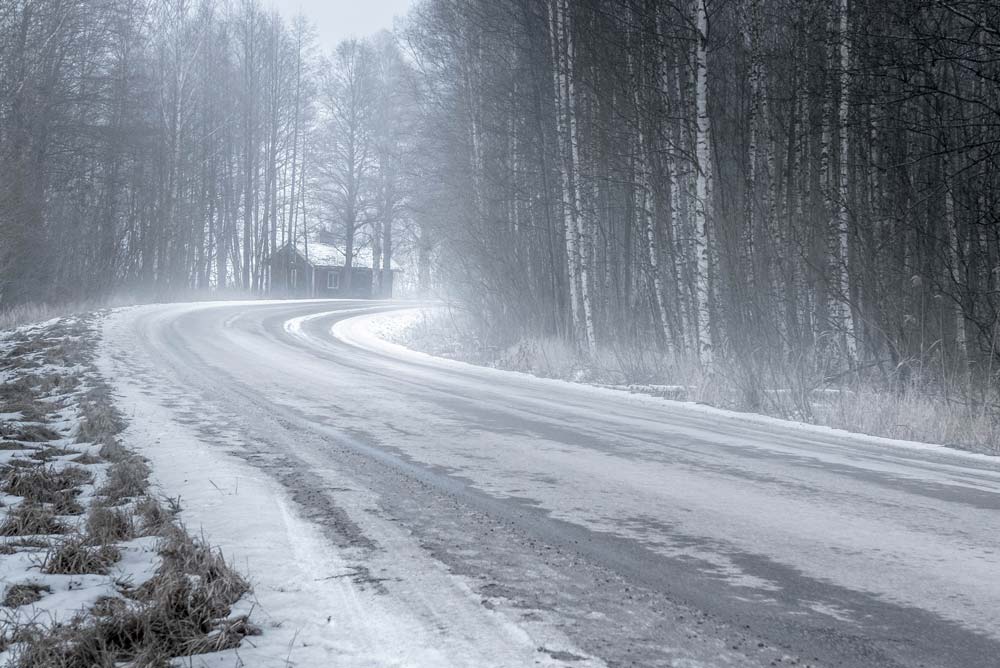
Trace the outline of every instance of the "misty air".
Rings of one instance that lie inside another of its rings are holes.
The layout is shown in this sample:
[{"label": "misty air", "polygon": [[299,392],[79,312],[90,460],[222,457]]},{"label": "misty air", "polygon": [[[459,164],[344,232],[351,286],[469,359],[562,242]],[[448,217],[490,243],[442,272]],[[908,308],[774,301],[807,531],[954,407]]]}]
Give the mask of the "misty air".
[{"label": "misty air", "polygon": [[1000,2],[977,0],[0,0],[0,668],[1000,668]]}]

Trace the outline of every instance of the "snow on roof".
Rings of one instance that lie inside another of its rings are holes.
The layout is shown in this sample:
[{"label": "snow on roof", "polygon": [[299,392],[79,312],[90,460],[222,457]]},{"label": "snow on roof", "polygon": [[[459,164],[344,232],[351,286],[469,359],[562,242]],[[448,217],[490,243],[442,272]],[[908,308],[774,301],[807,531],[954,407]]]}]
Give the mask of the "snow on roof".
[{"label": "snow on roof", "polygon": [[[332,267],[340,267],[345,265],[345,254],[339,246],[310,239],[308,243],[308,253],[306,253],[306,245],[300,242],[296,244],[297,250],[315,266]],[[352,267],[373,268],[373,254],[371,246],[364,246],[354,248]],[[392,259],[391,266],[393,270],[399,271],[400,267],[396,261]]]}]

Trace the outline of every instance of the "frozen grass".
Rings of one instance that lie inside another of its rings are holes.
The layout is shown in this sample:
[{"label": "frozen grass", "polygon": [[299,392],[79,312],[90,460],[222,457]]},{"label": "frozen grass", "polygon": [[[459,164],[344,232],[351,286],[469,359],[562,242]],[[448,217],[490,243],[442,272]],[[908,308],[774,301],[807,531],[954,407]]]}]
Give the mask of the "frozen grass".
[{"label": "frozen grass", "polygon": [[22,497],[26,500],[39,503],[57,503],[74,488],[90,483],[93,477],[89,471],[77,466],[68,466],[60,469],[50,466],[37,465],[31,468],[10,470],[3,479],[2,489],[5,493]]},{"label": "frozen grass", "polygon": [[102,385],[89,391],[81,400],[79,406],[81,419],[76,438],[77,442],[101,443],[105,444],[113,440],[118,433],[125,427],[120,415],[115,410],[108,388]]},{"label": "frozen grass", "polygon": [[86,530],[90,540],[98,544],[108,544],[120,542],[132,539],[138,534],[136,513],[132,510],[108,507],[96,502],[91,508],[86,521]]},{"label": "frozen grass", "polygon": [[6,439],[34,443],[42,443],[57,440],[60,438],[59,434],[46,426],[28,423],[0,425],[0,436]]},{"label": "frozen grass", "polygon": [[[260,632],[243,617],[229,618],[230,607],[249,590],[247,583],[206,542],[192,538],[176,521],[177,503],[169,500],[169,510],[149,494],[149,466],[119,441],[125,422],[115,408],[108,388],[91,367],[90,334],[85,319],[75,319],[11,333],[0,341],[0,370],[7,371],[7,382],[0,383],[0,448],[0,492],[16,499],[0,509],[0,558],[25,559],[18,554],[26,550],[31,569],[6,585],[2,602],[6,610],[0,630],[0,648],[7,668],[110,668],[124,664],[143,667],[168,666],[175,658],[236,647],[246,635]],[[58,588],[58,599],[80,589],[57,578],[68,576],[106,577],[117,594],[89,602],[71,621],[53,625],[45,613],[19,617],[18,609],[29,605],[44,613],[47,594]],[[160,564],[154,575],[152,565],[138,583],[116,574],[126,550],[142,535],[159,538],[156,551],[148,554]],[[49,318],[56,312],[43,309],[26,309],[7,317],[34,321]],[[56,410],[75,407],[78,419],[68,421]],[[64,516],[85,513],[85,520],[71,521]]]},{"label": "frozen grass", "polygon": [[36,583],[22,583],[9,586],[4,596],[2,603],[4,607],[14,608],[34,603],[42,599],[44,594],[51,593],[51,589],[47,585]]},{"label": "frozen grass", "polygon": [[[228,618],[230,607],[248,591],[249,585],[219,555],[203,542],[193,539],[178,526],[173,525],[161,541],[160,554],[163,560],[155,576],[122,599],[104,599],[91,615],[77,617],[71,623],[48,630],[26,629],[19,636],[20,647],[12,665],[16,668],[43,666],[54,668],[82,668],[113,666],[128,662],[134,666],[169,666],[173,657],[197,655],[237,647],[245,636],[261,632],[243,616]],[[74,542],[72,564],[77,567],[96,550]],[[108,566],[104,561],[87,564],[90,568]]]},{"label": "frozen grass", "polygon": [[995,410],[988,407],[977,408],[960,401],[949,400],[916,387],[903,391],[891,392],[881,391],[859,383],[840,392],[831,400],[816,403],[813,408],[816,421],[829,426],[899,439],[946,444],[970,450],[1000,455],[1000,420]]},{"label": "frozen grass", "polygon": [[137,455],[119,460],[109,469],[105,483],[98,492],[111,505],[117,505],[144,494],[148,488],[149,467]]},{"label": "frozen grass", "polygon": [[27,502],[22,502],[7,514],[0,527],[0,536],[25,536],[63,534],[69,530],[67,526],[57,519],[52,511],[38,504]]},{"label": "frozen grass", "polygon": [[170,527],[174,519],[176,512],[166,510],[161,503],[149,497],[145,497],[134,505],[134,528],[136,533],[142,535],[163,535]]},{"label": "frozen grass", "polygon": [[1000,455],[1000,397],[995,386],[974,401],[953,379],[956,374],[939,374],[934,378],[911,374],[904,380],[893,374],[856,374],[828,379],[815,359],[771,360],[759,354],[720,356],[710,373],[696,363],[675,359],[658,351],[624,344],[600,348],[592,358],[580,354],[571,343],[557,337],[524,337],[506,348],[489,344],[489,332],[482,332],[468,319],[451,311],[434,311],[411,320],[404,331],[388,333],[390,339],[429,354],[538,376],[597,384],[635,392],[812,423],[875,436],[941,444],[978,452]]},{"label": "frozen grass", "polygon": [[86,536],[74,535],[56,544],[48,551],[40,565],[40,572],[50,574],[67,574],[72,575],[95,574],[106,574],[109,568],[120,559],[120,551],[113,545],[108,544],[98,545],[92,545]]}]

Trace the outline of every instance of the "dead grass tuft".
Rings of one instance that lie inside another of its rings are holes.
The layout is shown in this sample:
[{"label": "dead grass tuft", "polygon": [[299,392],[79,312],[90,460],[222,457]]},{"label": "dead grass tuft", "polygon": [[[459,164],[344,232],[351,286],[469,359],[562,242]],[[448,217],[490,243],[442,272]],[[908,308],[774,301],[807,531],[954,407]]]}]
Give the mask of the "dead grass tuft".
[{"label": "dead grass tuft", "polygon": [[32,447],[24,444],[6,440],[0,440],[0,451],[7,451],[26,450]]},{"label": "dead grass tuft", "polygon": [[98,492],[107,498],[109,504],[119,504],[129,499],[143,495],[148,487],[148,478],[150,470],[147,464],[138,456],[132,456],[116,463],[109,469],[105,483]]},{"label": "dead grass tuft", "polygon": [[20,413],[20,420],[28,422],[41,422],[46,419],[51,409],[40,402],[27,401],[22,399],[22,400],[3,405],[3,413]]},{"label": "dead grass tuft", "polygon": [[24,536],[39,535],[62,534],[67,532],[67,527],[57,519],[52,511],[34,503],[24,502],[11,511],[0,526],[0,536]]},{"label": "dead grass tuft", "polygon": [[57,458],[77,454],[77,451],[62,448],[46,447],[35,451],[30,454],[29,457],[38,461],[45,462],[49,462]]},{"label": "dead grass tuft", "polygon": [[87,519],[86,528],[90,540],[97,544],[107,544],[131,539],[136,536],[137,530],[133,514],[127,510],[107,507],[96,503],[91,509]]},{"label": "dead grass tuft", "polygon": [[55,514],[61,516],[73,516],[82,514],[85,510],[77,500],[75,490],[67,490],[59,493],[56,499],[47,507]]},{"label": "dead grass tuft", "polygon": [[9,440],[20,441],[30,443],[40,443],[58,440],[62,437],[57,432],[43,425],[35,424],[25,424],[9,425],[0,425],[0,435]]},{"label": "dead grass tuft", "polygon": [[26,400],[24,398],[33,396],[33,386],[29,379],[31,374],[23,374],[8,382],[0,384],[0,405],[10,406]]},{"label": "dead grass tuft", "polygon": [[141,528],[141,535],[163,535],[172,524],[174,514],[164,509],[163,505],[151,497],[143,497],[134,507],[135,516],[139,519]]},{"label": "dead grass tuft", "polygon": [[46,632],[35,628],[23,637],[24,641],[15,655],[13,666],[20,668],[47,666],[62,668],[111,667],[125,662],[145,668],[169,666],[172,658],[214,652],[236,647],[245,636],[261,633],[244,617],[226,619],[232,604],[248,590],[246,582],[227,565],[220,555],[201,542],[192,539],[174,525],[163,545],[164,560],[155,577],[131,593],[131,600],[107,599],[99,601],[90,618],[78,618],[68,625]]},{"label": "dead grass tuft", "polygon": [[223,607],[228,608],[250,589],[248,583],[228,565],[220,552],[212,549],[204,540],[193,538],[177,525],[172,524],[167,532],[159,551],[163,560],[162,575],[168,579],[176,574],[195,575],[199,581],[199,596],[204,597],[206,605],[210,604],[220,607],[214,611],[216,616],[221,616]]},{"label": "dead grass tuft", "polygon": [[115,463],[120,462],[134,455],[122,446],[118,439],[112,436],[108,436],[102,440],[102,443],[98,453],[102,459]]},{"label": "dead grass tuft", "polygon": [[51,593],[51,588],[47,585],[36,583],[22,583],[9,586],[6,591],[2,604],[4,607],[14,608],[34,603],[42,599],[44,594]]},{"label": "dead grass tuft", "polygon": [[77,442],[107,443],[113,436],[124,429],[124,422],[114,405],[108,387],[100,386],[87,393],[80,404],[81,423],[76,438]]},{"label": "dead grass tuft", "polygon": [[93,475],[84,469],[76,466],[68,466],[61,469],[37,465],[30,468],[16,468],[3,477],[2,490],[9,494],[22,497],[29,501],[40,503],[59,503],[64,502],[68,491],[93,481]]},{"label": "dead grass tuft", "polygon": [[92,465],[102,463],[102,459],[89,453],[85,453],[75,457],[71,461],[74,463],[82,465]]},{"label": "dead grass tuft", "polygon": [[93,545],[85,538],[81,536],[74,536],[63,541],[51,548],[41,563],[41,572],[49,574],[106,574],[109,568],[120,559],[120,552],[114,545]]}]

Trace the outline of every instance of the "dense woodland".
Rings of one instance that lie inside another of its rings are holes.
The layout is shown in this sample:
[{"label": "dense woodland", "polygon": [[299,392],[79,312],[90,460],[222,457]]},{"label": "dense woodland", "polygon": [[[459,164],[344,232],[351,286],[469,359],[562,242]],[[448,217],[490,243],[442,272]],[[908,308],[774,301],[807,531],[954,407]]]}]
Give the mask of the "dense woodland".
[{"label": "dense woodland", "polygon": [[900,388],[924,382],[955,390],[963,400],[988,401],[1000,364],[1000,5],[992,0],[422,0],[393,34],[319,50],[306,20],[286,21],[254,0],[5,0],[0,7],[0,305],[90,297],[126,287],[159,295],[192,291],[266,291],[268,253],[311,229],[332,229],[347,245],[372,245],[381,264],[406,252],[408,280],[454,298],[478,318],[499,346],[537,335],[563,337],[586,358],[607,347],[641,349],[709,368],[737,361],[748,382],[746,402],[755,404],[754,387],[787,384],[796,373],[817,382],[860,374]]},{"label": "dense woodland", "polygon": [[307,232],[323,228],[338,234],[344,245],[373,245],[377,268],[389,265],[395,228],[405,227],[401,218],[405,189],[401,183],[402,127],[393,114],[406,110],[404,64],[390,34],[345,42],[324,54],[305,19],[286,20],[257,0],[2,0],[0,8],[0,196],[0,305],[90,298],[123,289],[146,298],[222,290],[258,294],[267,290],[270,252],[291,240],[307,244]]},{"label": "dense woodland", "polygon": [[651,347],[705,366],[738,359],[751,407],[756,387],[785,387],[800,373],[816,383],[860,372],[901,387],[931,379],[961,390],[988,387],[1000,363],[1000,2],[975,0],[437,0],[422,4],[407,33],[424,86],[426,130],[446,160],[426,162],[427,182],[439,191],[431,224],[447,281],[496,330],[512,338],[546,332],[571,337],[584,352],[607,346]]}]

